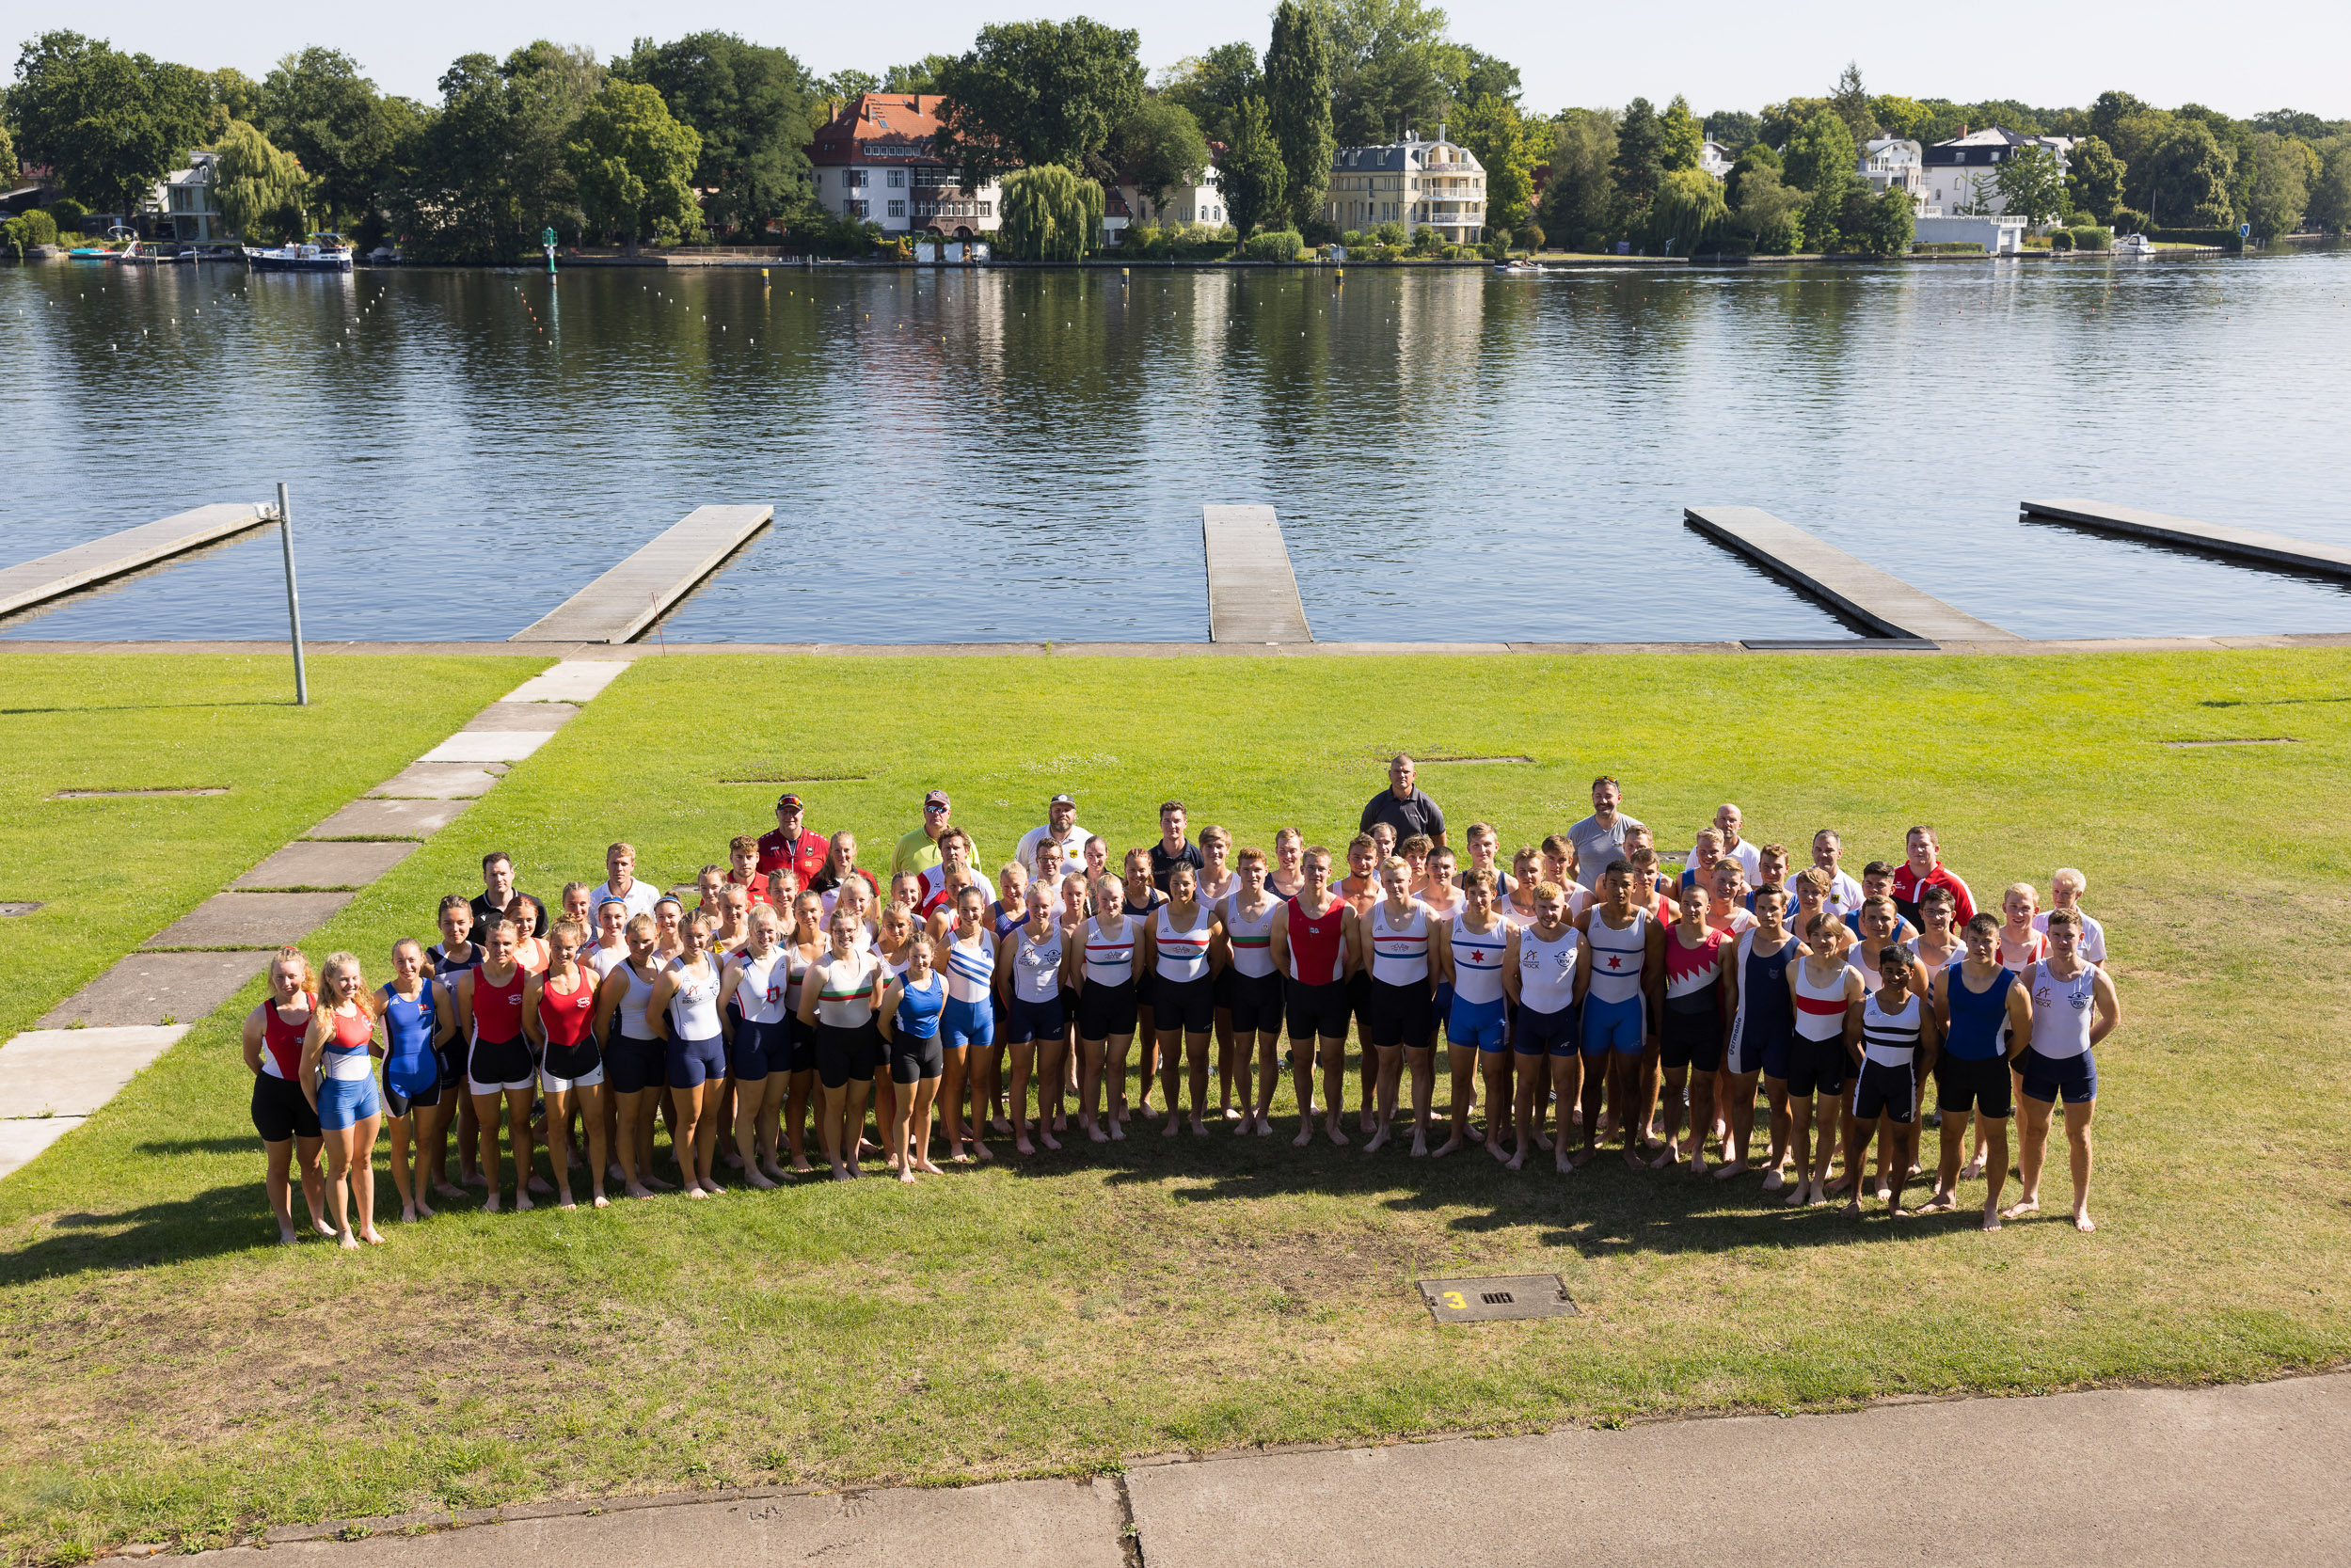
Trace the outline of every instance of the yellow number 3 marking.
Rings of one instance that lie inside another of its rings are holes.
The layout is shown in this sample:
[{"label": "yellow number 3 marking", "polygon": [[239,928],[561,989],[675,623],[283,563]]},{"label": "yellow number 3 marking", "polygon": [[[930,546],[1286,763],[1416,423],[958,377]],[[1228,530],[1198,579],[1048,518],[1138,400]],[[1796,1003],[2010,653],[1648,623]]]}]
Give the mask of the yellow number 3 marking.
[{"label": "yellow number 3 marking", "polygon": [[1442,1294],[1447,1307],[1457,1310],[1466,1309],[1466,1299],[1460,1291],[1449,1291]]}]

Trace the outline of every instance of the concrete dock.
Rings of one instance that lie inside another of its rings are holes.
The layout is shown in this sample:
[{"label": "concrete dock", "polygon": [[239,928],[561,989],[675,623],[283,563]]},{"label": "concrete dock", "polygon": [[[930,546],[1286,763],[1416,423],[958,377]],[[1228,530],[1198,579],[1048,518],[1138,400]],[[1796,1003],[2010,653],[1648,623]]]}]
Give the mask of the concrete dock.
[{"label": "concrete dock", "polygon": [[105,536],[0,570],[0,615],[12,613],[253,529],[274,520],[260,507],[252,504],[225,503],[204,506]]},{"label": "concrete dock", "polygon": [[1694,506],[1684,508],[1687,524],[1837,610],[1886,637],[1929,641],[2017,641],[2017,635],[1970,615],[1757,508],[1741,506]]},{"label": "concrete dock", "polygon": [[508,641],[617,644],[631,641],[716,569],[735,550],[773,517],[771,505],[715,505],[700,507]]},{"label": "concrete dock", "polygon": [[1203,506],[1211,641],[1224,643],[1307,643],[1312,640],[1275,510],[1262,505],[1224,506]]},{"label": "concrete dock", "polygon": [[2081,499],[2020,502],[2023,517],[2056,521],[2100,531],[2136,537],[2258,563],[2311,572],[2341,578],[2351,578],[2351,549],[2280,534],[2213,524]]}]

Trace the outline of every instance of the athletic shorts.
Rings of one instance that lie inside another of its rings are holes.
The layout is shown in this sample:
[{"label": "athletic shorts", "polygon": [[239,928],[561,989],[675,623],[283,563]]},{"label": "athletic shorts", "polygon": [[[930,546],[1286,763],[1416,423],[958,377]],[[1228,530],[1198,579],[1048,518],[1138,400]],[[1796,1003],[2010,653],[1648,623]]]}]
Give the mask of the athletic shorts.
[{"label": "athletic shorts", "polygon": [[944,1070],[944,1045],[940,1033],[927,1037],[898,1036],[891,1042],[889,1066],[892,1079],[895,1083],[910,1085],[921,1080],[940,1078]]},{"label": "athletic shorts", "polygon": [[605,1066],[609,1084],[617,1094],[632,1094],[666,1086],[666,1046],[664,1040],[616,1034],[611,1040]]},{"label": "athletic shorts", "polygon": [[267,1143],[282,1142],[296,1138],[318,1138],[322,1132],[319,1116],[299,1085],[289,1080],[257,1073],[251,1101],[251,1120],[261,1137]]},{"label": "athletic shorts", "polygon": [[870,1020],[854,1028],[818,1023],[816,1027],[815,1052],[819,1081],[824,1088],[839,1090],[854,1079],[869,1079],[879,1062],[881,1043],[877,1025]]},{"label": "athletic shorts", "polygon": [[440,1063],[433,1054],[426,1054],[415,1064],[419,1070],[394,1073],[387,1064],[382,1089],[386,1115],[392,1118],[407,1117],[416,1108],[437,1106],[440,1103],[442,1086]]},{"label": "athletic shorts", "polygon": [[738,1019],[726,1053],[725,1074],[742,1084],[762,1083],[772,1072],[783,1070],[790,1051],[789,1020],[758,1022]]},{"label": "athletic shorts", "polygon": [[438,1065],[438,1089],[453,1098],[465,1087],[467,1078],[466,1066],[467,1050],[463,1040],[453,1040],[445,1046],[437,1044],[433,1050]]},{"label": "athletic shorts", "polygon": [[1395,985],[1374,977],[1371,978],[1367,999],[1358,1018],[1366,1042],[1378,1049],[1424,1048],[1431,1046],[1435,1024],[1431,987],[1426,979]]},{"label": "athletic shorts", "polygon": [[1015,995],[1009,1000],[999,1029],[1001,1038],[1008,1044],[1061,1042],[1066,1022],[1064,1007],[1057,993],[1052,997],[1040,1002],[1031,1002]]},{"label": "athletic shorts", "polygon": [[672,1087],[697,1086],[724,1075],[726,1064],[723,1037],[715,1036],[700,1040],[685,1039],[673,1036],[667,1042],[665,1053],[665,1075],[667,1085]]},{"label": "athletic shorts", "polygon": [[1234,983],[1237,972],[1229,966],[1215,974],[1212,988],[1215,1006],[1218,1009],[1229,1010],[1233,1005]]},{"label": "athletic shorts", "polygon": [[1369,1003],[1371,978],[1368,972],[1359,970],[1347,977],[1344,984],[1351,1018],[1359,1022]]},{"label": "athletic shorts", "polygon": [[469,1093],[481,1097],[494,1096],[505,1090],[532,1088],[538,1072],[527,1039],[519,1036],[508,1040],[496,1041],[476,1037],[472,1043],[467,1069]]},{"label": "athletic shorts", "polygon": [[543,1095],[565,1093],[587,1087],[601,1087],[606,1080],[604,1066],[600,1058],[594,1060],[592,1065],[569,1077],[559,1075],[543,1063],[539,1072],[539,1088]]},{"label": "athletic shorts", "polygon": [[1963,1116],[1971,1112],[1994,1119],[2003,1119],[2013,1114],[2013,1089],[2009,1063],[2003,1055],[1978,1059],[1958,1058],[1946,1054],[1938,1058],[1933,1071],[1939,1110],[1942,1115]]},{"label": "athletic shorts", "polygon": [[1154,1025],[1159,1030],[1180,1029],[1189,1034],[1205,1034],[1211,1030],[1215,1006],[1213,977],[1205,974],[1187,980],[1177,980],[1162,975],[1154,975]]},{"label": "athletic shorts", "polygon": [[1579,1049],[1580,1019],[1578,1007],[1573,1004],[1555,1012],[1544,1012],[1522,1006],[1517,1013],[1513,1037],[1514,1050],[1520,1054],[1563,1057],[1577,1055]]},{"label": "athletic shorts", "polygon": [[937,1040],[942,1049],[993,1046],[997,1041],[997,1022],[993,997],[966,1003],[949,996],[943,1004]]},{"label": "athletic shorts", "polygon": [[1760,1073],[1784,1080],[1788,1072],[1791,1033],[1784,1028],[1774,1029],[1760,1027],[1742,1004],[1733,1021],[1723,1064],[1724,1069],[1735,1074]]},{"label": "athletic shorts", "polygon": [[1234,970],[1226,971],[1232,982],[1231,1006],[1235,1036],[1279,1034],[1284,1026],[1285,980],[1278,972],[1250,976]]},{"label": "athletic shorts", "polygon": [[1819,1094],[1841,1094],[1852,1067],[1841,1036],[1817,1040],[1799,1036],[1791,1041],[1789,1069],[1786,1076],[1787,1092],[1800,1100]]},{"label": "athletic shorts", "polygon": [[2096,1100],[2097,1079],[2093,1052],[2086,1051],[2077,1056],[2053,1059],[2028,1047],[2016,1065],[2022,1076],[2022,1094],[2037,1101],[2054,1104],[2061,1098],[2066,1104],[2082,1104]]},{"label": "athletic shorts", "polygon": [[1334,981],[1314,986],[1287,976],[1285,982],[1287,1033],[1293,1043],[1319,1037],[1343,1039],[1348,1030],[1350,1009],[1344,983]]},{"label": "athletic shorts", "polygon": [[1867,1060],[1861,1066],[1854,1085],[1851,1105],[1857,1122],[1873,1122],[1882,1117],[1907,1126],[1913,1120],[1917,1099],[1918,1080],[1914,1064],[1892,1065]]},{"label": "athletic shorts", "polygon": [[1645,1006],[1644,998],[1638,995],[1621,1001],[1612,1002],[1586,996],[1581,1004],[1582,1013],[1581,1050],[1584,1054],[1597,1054],[1607,1052],[1638,1055],[1644,1047]]},{"label": "athletic shorts", "polygon": [[1691,1069],[1703,1072],[1713,1072],[1720,1069],[1723,1053],[1723,1030],[1718,1008],[1710,1006],[1702,1011],[1677,1012],[1670,1005],[1662,1011],[1660,1034],[1660,1066],[1671,1069]]},{"label": "athletic shorts", "polygon": [[317,1109],[318,1124],[322,1130],[342,1130],[351,1128],[381,1112],[381,1104],[373,1074],[354,1079],[321,1077]]},{"label": "athletic shorts", "polygon": [[1482,1053],[1499,1053],[1506,1048],[1507,1031],[1503,999],[1498,997],[1488,1002],[1469,1002],[1456,995],[1446,1022],[1446,1033],[1450,1044],[1455,1047],[1473,1046]]},{"label": "athletic shorts", "polygon": [[[795,1016],[788,1019],[788,1069],[792,1074],[812,1073],[816,1070],[816,1024],[802,1022]],[[775,1064],[771,1057],[770,1070],[775,1070]]]},{"label": "athletic shorts", "polygon": [[1100,1041],[1135,1034],[1137,1014],[1137,998],[1134,980],[1110,985],[1087,979],[1079,994],[1077,1017],[1079,1037]]}]

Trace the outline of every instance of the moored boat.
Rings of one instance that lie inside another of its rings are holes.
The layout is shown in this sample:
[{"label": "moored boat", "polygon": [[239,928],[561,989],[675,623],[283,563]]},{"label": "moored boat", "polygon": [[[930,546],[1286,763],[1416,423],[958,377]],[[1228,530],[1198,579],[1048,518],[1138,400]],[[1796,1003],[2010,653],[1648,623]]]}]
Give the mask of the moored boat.
[{"label": "moored boat", "polygon": [[272,248],[244,247],[244,256],[249,267],[258,272],[349,272],[353,268],[352,250],[336,232],[321,232],[310,235],[308,241]]}]

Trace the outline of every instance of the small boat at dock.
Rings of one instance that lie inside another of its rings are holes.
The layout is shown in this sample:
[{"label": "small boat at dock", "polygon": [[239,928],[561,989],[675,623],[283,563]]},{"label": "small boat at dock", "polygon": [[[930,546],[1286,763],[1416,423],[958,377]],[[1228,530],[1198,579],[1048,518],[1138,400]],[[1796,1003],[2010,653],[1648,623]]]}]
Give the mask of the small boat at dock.
[{"label": "small boat at dock", "polygon": [[244,247],[244,256],[248,266],[256,272],[336,273],[352,271],[354,262],[350,246],[336,233],[323,232],[311,234],[307,242],[272,248]]}]

